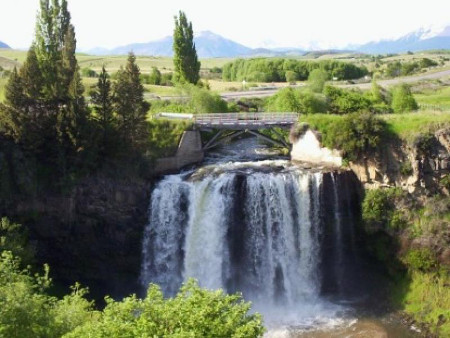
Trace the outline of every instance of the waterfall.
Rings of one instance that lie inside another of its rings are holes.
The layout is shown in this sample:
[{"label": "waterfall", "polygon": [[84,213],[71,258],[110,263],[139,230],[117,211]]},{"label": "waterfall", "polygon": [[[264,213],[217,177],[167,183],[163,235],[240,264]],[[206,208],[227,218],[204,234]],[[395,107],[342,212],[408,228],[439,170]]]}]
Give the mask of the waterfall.
[{"label": "waterfall", "polygon": [[[341,281],[344,277],[340,265],[344,263],[344,250],[346,235],[352,231],[344,231],[343,214],[348,212],[348,204],[340,202],[340,189],[339,174],[305,170],[289,165],[287,161],[281,164],[268,161],[259,163],[234,163],[201,168],[192,173],[166,176],[153,189],[150,204],[149,222],[144,232],[141,283],[144,288],[150,283],[158,283],[166,295],[174,295],[185,279],[195,277],[201,286],[211,289],[222,288],[229,292],[241,291],[245,298],[268,307],[280,306],[294,308],[301,304],[309,304],[315,308],[321,303],[322,286],[326,277],[321,268],[323,258],[331,263],[338,291],[342,288]],[[333,225],[331,231],[326,226],[325,216],[330,213]],[[324,238],[333,243],[331,249],[325,247]],[[326,175],[331,176],[331,186],[324,181]]]}]

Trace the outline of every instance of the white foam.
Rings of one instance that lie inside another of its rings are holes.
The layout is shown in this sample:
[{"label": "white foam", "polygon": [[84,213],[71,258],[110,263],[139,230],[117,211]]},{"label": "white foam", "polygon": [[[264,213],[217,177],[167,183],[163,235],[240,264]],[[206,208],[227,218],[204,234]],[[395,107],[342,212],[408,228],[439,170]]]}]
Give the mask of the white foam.
[{"label": "white foam", "polygon": [[331,150],[327,148],[322,148],[319,142],[314,133],[309,129],[298,141],[294,143],[292,148],[291,155],[292,160],[301,161],[318,164],[325,164],[337,166],[342,166],[342,158],[340,154],[337,150]]}]

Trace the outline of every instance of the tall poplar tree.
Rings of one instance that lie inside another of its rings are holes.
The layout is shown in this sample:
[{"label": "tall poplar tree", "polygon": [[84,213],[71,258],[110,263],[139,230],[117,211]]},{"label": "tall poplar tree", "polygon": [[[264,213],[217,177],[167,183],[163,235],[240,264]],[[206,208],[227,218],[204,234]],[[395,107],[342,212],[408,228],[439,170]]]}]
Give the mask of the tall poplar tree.
[{"label": "tall poplar tree", "polygon": [[182,83],[189,83],[196,84],[199,80],[200,63],[198,59],[194,41],[193,40],[193,34],[192,23],[188,21],[184,12],[180,11],[178,17],[175,16],[175,26],[173,40],[174,61],[175,74],[178,81]]}]

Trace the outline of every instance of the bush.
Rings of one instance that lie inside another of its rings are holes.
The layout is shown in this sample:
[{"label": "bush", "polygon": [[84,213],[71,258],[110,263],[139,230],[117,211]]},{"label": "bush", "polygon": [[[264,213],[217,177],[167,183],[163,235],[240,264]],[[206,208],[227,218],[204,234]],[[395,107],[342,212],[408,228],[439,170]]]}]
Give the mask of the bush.
[{"label": "bush", "polygon": [[296,72],[292,71],[286,71],[285,76],[286,82],[293,84],[295,84],[298,79],[298,74]]},{"label": "bush", "polygon": [[436,268],[438,264],[435,256],[433,252],[428,248],[421,248],[419,249],[413,249],[409,250],[404,259],[409,268],[414,270],[418,270],[423,272],[427,272],[432,270]]},{"label": "bush", "polygon": [[381,144],[386,134],[386,123],[372,113],[367,112],[357,113],[349,114],[338,120],[329,127],[323,138],[323,142],[326,147],[338,149],[342,151],[345,158],[351,161],[359,160],[376,152]]},{"label": "bush", "polygon": [[418,105],[412,93],[409,85],[405,84],[401,84],[397,86],[392,90],[392,108],[395,113],[401,113],[409,111],[418,110]]},{"label": "bush", "polygon": [[340,114],[345,114],[367,110],[371,109],[371,100],[364,96],[360,91],[352,90],[346,90],[331,86],[325,86],[324,93],[327,98],[329,102],[329,106],[330,112]]},{"label": "bush", "polygon": [[87,77],[92,78],[98,77],[98,74],[93,70],[89,68],[85,68],[81,69],[81,74],[83,77]]},{"label": "bush", "polygon": [[308,79],[308,85],[311,91],[317,93],[322,93],[325,85],[325,83],[329,78],[329,74],[325,71],[321,69],[314,69],[314,70],[310,72]]},{"label": "bush", "polygon": [[295,112],[308,114],[323,113],[327,111],[327,104],[324,97],[313,93],[309,91],[303,91],[290,88],[284,88],[273,96],[267,99],[265,106],[265,111],[288,112]]},{"label": "bush", "polygon": [[195,281],[191,280],[185,284],[174,298],[165,299],[159,287],[155,285],[150,286],[145,299],[141,300],[133,296],[126,298],[119,303],[107,297],[107,305],[99,319],[88,321],[65,337],[75,337],[186,337],[261,337],[265,331],[262,325],[262,317],[258,314],[248,314],[251,305],[243,301],[240,295],[226,295],[222,290],[212,291],[201,289]]}]

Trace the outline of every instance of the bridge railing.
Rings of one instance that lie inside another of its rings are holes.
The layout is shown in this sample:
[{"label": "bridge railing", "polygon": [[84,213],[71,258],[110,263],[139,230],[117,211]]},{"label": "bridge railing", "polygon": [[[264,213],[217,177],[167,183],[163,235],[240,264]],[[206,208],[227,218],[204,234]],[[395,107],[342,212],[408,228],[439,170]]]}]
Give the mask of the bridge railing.
[{"label": "bridge railing", "polygon": [[252,124],[259,125],[282,124],[294,124],[298,119],[298,114],[294,113],[280,113],[276,112],[270,113],[242,112],[244,113],[230,113],[208,114],[199,114],[193,115],[193,123],[200,125],[247,125]]}]

